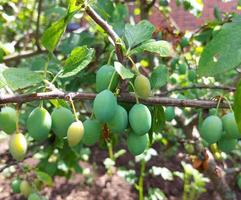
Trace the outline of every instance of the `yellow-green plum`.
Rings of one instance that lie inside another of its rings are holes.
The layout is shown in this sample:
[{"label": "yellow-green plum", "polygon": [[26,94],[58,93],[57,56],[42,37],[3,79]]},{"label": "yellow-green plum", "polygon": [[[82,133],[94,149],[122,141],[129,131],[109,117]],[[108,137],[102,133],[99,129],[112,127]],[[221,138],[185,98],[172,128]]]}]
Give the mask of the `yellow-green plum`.
[{"label": "yellow-green plum", "polygon": [[140,136],[137,135],[131,132],[130,132],[127,137],[127,143],[128,149],[132,155],[136,156],[144,152],[147,146],[148,142],[147,134]]},{"label": "yellow-green plum", "polygon": [[101,135],[101,125],[99,121],[95,119],[88,119],[86,120],[85,120],[83,124],[84,126],[84,135],[82,141],[85,145],[94,145],[99,139]]},{"label": "yellow-green plum", "polygon": [[1,109],[0,116],[0,130],[3,130],[5,133],[10,134],[14,133],[16,129],[16,123],[17,117],[16,110],[10,107],[5,107]]},{"label": "yellow-green plum", "polygon": [[139,135],[143,135],[147,133],[150,129],[151,128],[152,120],[151,114],[149,110],[146,105],[140,104],[135,104],[131,109],[129,113],[129,121],[130,125],[133,130],[135,134]]},{"label": "yellow-green plum", "polygon": [[83,137],[84,133],[84,127],[82,122],[80,121],[75,121],[77,122],[73,122],[69,127],[67,132],[67,136],[68,142],[71,147],[75,146],[80,142]]},{"label": "yellow-green plum", "polygon": [[21,194],[25,196],[27,198],[32,192],[32,188],[28,181],[24,180],[23,180],[20,185],[20,190]]},{"label": "yellow-green plum", "polygon": [[223,129],[224,127],[225,133],[226,131],[225,137],[230,138],[236,139],[241,138],[241,133],[239,132],[237,124],[235,120],[234,113],[228,113],[222,117]]},{"label": "yellow-green plum", "polygon": [[210,144],[216,143],[221,137],[222,135],[223,129],[222,120],[217,116],[213,115],[208,117],[203,121],[203,122],[200,130],[201,136],[204,140]]},{"label": "yellow-green plum", "polygon": [[117,73],[115,73],[115,70],[113,66],[109,65],[104,65],[97,71],[96,78],[96,91],[99,92],[104,91],[102,90],[108,89],[108,87],[111,81],[113,75],[113,78],[110,89],[112,91],[117,87],[118,83],[119,77]]},{"label": "yellow-green plum", "polygon": [[93,109],[96,119],[103,123],[109,122],[114,116],[117,109],[117,100],[113,93],[109,90],[105,90],[97,94],[97,95],[94,100]]},{"label": "yellow-green plum", "polygon": [[66,137],[67,136],[67,132],[70,125],[75,121],[73,113],[68,109],[64,107],[58,107],[60,108],[55,108],[51,115],[52,121],[52,128],[55,134],[60,138]]},{"label": "yellow-green plum", "polygon": [[46,140],[51,129],[52,121],[51,117],[47,110],[45,108],[41,107],[38,107],[34,109],[30,114],[27,121],[27,126],[28,132],[31,137],[37,141],[42,141]]},{"label": "yellow-green plum", "polygon": [[114,116],[111,120],[111,121],[108,122],[108,128],[114,133],[120,133],[124,131],[127,127],[128,123],[128,116],[127,112],[122,106],[118,105],[117,108],[117,110]]},{"label": "yellow-green plum", "polygon": [[136,94],[140,97],[145,99],[149,97],[151,94],[151,86],[150,82],[148,78],[141,74],[139,75],[135,78],[134,85]]},{"label": "yellow-green plum", "polygon": [[9,143],[9,149],[12,156],[12,157],[18,161],[24,160],[22,159],[25,157],[27,150],[27,141],[25,137],[22,133],[16,133],[12,135],[11,135]]}]

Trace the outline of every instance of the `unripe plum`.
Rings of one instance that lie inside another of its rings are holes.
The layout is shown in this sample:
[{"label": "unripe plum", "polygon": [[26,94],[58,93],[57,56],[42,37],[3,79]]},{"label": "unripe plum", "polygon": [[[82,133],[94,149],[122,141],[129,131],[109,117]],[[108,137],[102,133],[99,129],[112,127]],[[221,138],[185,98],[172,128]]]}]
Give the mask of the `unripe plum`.
[{"label": "unripe plum", "polygon": [[68,109],[64,107],[58,107],[60,108],[55,108],[51,115],[52,121],[52,128],[55,134],[60,138],[66,137],[69,126],[75,121],[73,113]]},{"label": "unripe plum", "polygon": [[9,149],[12,156],[12,157],[18,161],[20,161],[25,157],[27,150],[27,141],[25,137],[22,133],[16,133],[12,135],[11,135],[9,143]]},{"label": "unripe plum", "polygon": [[169,106],[171,107],[166,107],[165,112],[165,117],[166,121],[172,121],[175,117],[175,111],[174,107],[173,107]]},{"label": "unripe plum", "polygon": [[139,75],[135,78],[134,85],[136,94],[140,97],[145,99],[149,97],[151,93],[151,87],[150,82],[148,78],[141,74]]},{"label": "unripe plum", "polygon": [[10,134],[14,133],[16,129],[16,121],[17,119],[16,110],[10,107],[6,107],[2,108],[2,109],[0,113],[0,129],[2,129],[5,133]]},{"label": "unripe plum", "polygon": [[28,132],[31,137],[37,141],[42,141],[46,140],[51,129],[52,121],[51,117],[47,110],[41,107],[42,108],[38,107],[34,109],[30,114],[27,121],[27,126]]},{"label": "unripe plum", "polygon": [[142,104],[135,104],[132,108],[129,113],[129,121],[130,125],[133,130],[135,134],[139,135],[143,135],[147,133],[150,129],[151,128],[152,120],[151,114],[147,106],[146,106]]},{"label": "unripe plum", "polygon": [[137,135],[131,132],[131,133],[128,134],[127,141],[128,151],[129,149],[130,153],[134,155],[135,156],[136,156],[144,152],[146,148],[148,143],[147,134],[140,136]]},{"label": "unripe plum", "polygon": [[108,89],[108,87],[110,83],[111,79],[113,75],[114,72],[115,74],[113,80],[111,84],[110,90],[112,91],[117,87],[118,83],[119,77],[117,73],[115,73],[115,70],[113,66],[109,65],[104,65],[97,71],[96,76],[96,91],[99,92],[104,91],[102,90]]},{"label": "unripe plum", "polygon": [[222,121],[218,116],[212,115],[208,117],[203,121],[203,122],[200,130],[201,136],[204,140],[210,144],[216,143],[221,137],[222,135],[223,130]]},{"label": "unripe plum", "polygon": [[230,138],[236,139],[241,138],[241,135],[238,128],[237,124],[235,120],[234,113],[228,113],[222,117],[223,127],[226,132],[225,137]]},{"label": "unripe plum", "polygon": [[224,152],[227,153],[228,153],[235,149],[235,148],[237,144],[237,139],[228,138],[224,137],[222,137],[217,143],[219,149]]},{"label": "unripe plum", "polygon": [[109,90],[105,90],[97,94],[97,95],[94,101],[93,108],[93,109],[96,119],[103,123],[109,122],[114,116],[117,109],[117,100],[113,93]]},{"label": "unripe plum", "polygon": [[94,119],[93,120],[91,119],[86,119],[88,120],[84,121],[83,126],[84,124],[84,135],[82,141],[85,145],[93,145],[99,140],[101,133],[101,125],[99,121]]},{"label": "unripe plum", "polygon": [[73,122],[69,127],[67,132],[67,136],[68,142],[71,147],[75,146],[79,143],[82,138],[84,134],[84,127],[81,121],[75,121],[77,122]]},{"label": "unripe plum", "polygon": [[117,108],[117,110],[114,116],[108,124],[109,129],[114,133],[120,133],[124,131],[127,127],[128,123],[128,116],[127,112],[122,106],[118,105]]}]

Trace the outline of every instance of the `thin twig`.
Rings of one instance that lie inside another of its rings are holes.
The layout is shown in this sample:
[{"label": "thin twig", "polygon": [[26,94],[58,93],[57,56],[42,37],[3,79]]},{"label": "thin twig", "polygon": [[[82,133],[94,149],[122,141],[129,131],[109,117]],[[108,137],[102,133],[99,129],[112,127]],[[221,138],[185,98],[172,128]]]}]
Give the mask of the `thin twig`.
[{"label": "thin twig", "polygon": [[120,38],[110,25],[103,19],[102,19],[96,11],[92,8],[88,6],[86,9],[86,13],[100,26],[102,27],[111,38],[115,46],[116,53],[118,60],[118,61],[122,63],[123,61],[124,56],[123,55],[122,48],[120,43],[121,39]]},{"label": "thin twig", "polygon": [[225,90],[231,92],[235,92],[236,88],[231,86],[218,86],[202,85],[192,85],[194,86],[180,87],[174,88],[160,94],[162,95],[160,96],[165,95],[166,95],[173,92],[188,90],[193,89],[205,89],[220,90]]},{"label": "thin twig", "polygon": [[15,54],[8,56],[4,57],[3,61],[4,63],[8,63],[12,61],[17,61],[23,58],[26,58],[34,56],[39,54],[46,53],[47,53],[47,50],[38,50],[32,51],[33,50],[29,51],[26,51],[19,54]]}]

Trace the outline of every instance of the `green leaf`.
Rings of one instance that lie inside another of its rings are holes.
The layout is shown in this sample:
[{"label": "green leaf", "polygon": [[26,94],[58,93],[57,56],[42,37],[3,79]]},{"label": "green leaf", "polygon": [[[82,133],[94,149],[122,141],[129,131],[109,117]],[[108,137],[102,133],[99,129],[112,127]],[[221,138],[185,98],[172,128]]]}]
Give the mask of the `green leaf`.
[{"label": "green leaf", "polygon": [[241,111],[240,113],[241,105],[241,81],[240,81],[236,89],[235,95],[234,98],[234,111],[235,119],[237,123],[240,133],[241,131]]},{"label": "green leaf", "polygon": [[91,62],[93,58],[95,53],[94,49],[90,48],[89,48],[86,46],[80,46],[82,47],[77,47],[74,49],[72,51],[70,55],[66,60],[64,64],[63,74],[61,77],[63,78],[73,76],[75,75],[85,68]]},{"label": "green leaf", "polygon": [[5,69],[4,68],[0,68],[0,89],[6,85],[7,85],[5,78],[3,77],[3,73],[2,73]]},{"label": "green leaf", "polygon": [[69,5],[68,12],[70,13],[78,11],[84,3],[86,1],[84,0],[69,0]]},{"label": "green leaf", "polygon": [[162,65],[154,69],[151,75],[150,79],[151,87],[155,89],[161,89],[159,88],[163,86],[167,83],[168,79],[168,71],[166,66],[164,65]]},{"label": "green leaf", "polygon": [[152,131],[155,132],[160,132],[165,126],[165,113],[163,107],[160,105],[156,106],[154,106],[154,109],[152,114],[153,118],[152,123]]},{"label": "green leaf", "polygon": [[53,182],[52,178],[51,177],[51,176],[46,173],[41,171],[37,171],[36,174],[38,179],[44,183],[45,185],[52,186]]},{"label": "green leaf", "polygon": [[41,41],[43,45],[48,51],[53,52],[53,51],[57,45],[61,37],[65,30],[67,23],[67,18],[65,17],[54,23],[46,30],[45,30],[41,39]]},{"label": "green leaf", "polygon": [[170,57],[174,55],[174,51],[170,43],[166,41],[162,40],[158,41],[152,40],[150,40],[146,42],[135,48],[130,51],[129,55],[141,53],[141,52],[146,51],[159,54],[162,57]]},{"label": "green leaf", "polygon": [[120,75],[123,80],[126,79],[130,79],[134,77],[134,75],[130,70],[125,67],[120,63],[119,62],[115,62],[114,65],[115,69],[119,75]]},{"label": "green leaf", "polygon": [[197,71],[199,75],[206,76],[214,76],[225,72],[239,66],[241,63],[241,45],[240,47],[241,39],[241,20],[234,20],[232,23],[226,24],[221,29],[210,42],[206,47],[203,52],[200,59],[199,64]]},{"label": "green leaf", "polygon": [[14,90],[21,89],[34,85],[41,82],[43,77],[39,74],[26,68],[10,68],[3,71],[3,75],[5,79],[7,84],[10,88]]},{"label": "green leaf", "polygon": [[126,24],[125,27],[125,37],[127,41],[129,48],[130,49],[135,46],[152,38],[152,35],[155,30],[155,27],[149,22],[145,20],[141,21],[136,25]]}]

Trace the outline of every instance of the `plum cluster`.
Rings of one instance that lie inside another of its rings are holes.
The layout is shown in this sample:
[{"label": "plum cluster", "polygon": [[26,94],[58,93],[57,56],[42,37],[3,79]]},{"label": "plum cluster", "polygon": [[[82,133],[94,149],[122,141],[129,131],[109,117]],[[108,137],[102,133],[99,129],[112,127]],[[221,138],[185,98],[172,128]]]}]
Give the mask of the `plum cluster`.
[{"label": "plum cluster", "polygon": [[241,135],[238,129],[238,128],[237,124],[235,120],[234,114],[235,113],[231,112],[226,114],[221,118],[220,118],[216,115],[212,115],[207,117],[203,122],[200,129],[200,134],[204,141],[205,141],[209,144],[212,144],[217,143],[218,148],[222,151],[228,153],[232,151],[235,147],[237,143],[239,138],[241,138]]},{"label": "plum cluster", "polygon": [[[34,141],[41,142],[47,140],[51,133],[54,133],[58,138],[63,139],[67,138],[68,143],[70,147],[74,147],[80,143],[87,145],[94,145],[102,136],[103,130],[105,126],[111,134],[121,134],[127,131],[127,145],[130,152],[134,155],[139,155],[145,150],[148,144],[148,139],[147,134],[151,127],[152,121],[152,117],[148,107],[138,102],[132,106],[128,113],[124,107],[118,104],[117,97],[113,92],[116,88],[120,78],[112,65],[104,65],[97,71],[96,78],[96,88],[97,94],[93,102],[93,115],[82,123],[77,117],[77,115],[67,108],[62,106],[54,108],[51,114],[41,104],[30,113],[26,122],[27,135],[34,139]],[[8,107],[3,107],[0,113],[0,129],[10,135],[9,148],[12,157],[18,161],[23,160],[27,152],[28,144],[25,135],[18,130],[18,117],[15,109]],[[151,86],[148,78],[141,74],[139,74],[135,77],[134,86],[135,95],[141,98],[148,98],[151,94]]]}]

